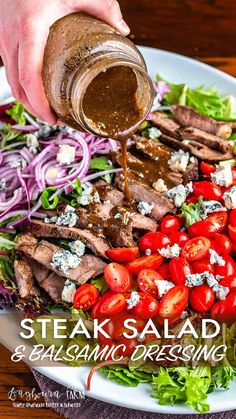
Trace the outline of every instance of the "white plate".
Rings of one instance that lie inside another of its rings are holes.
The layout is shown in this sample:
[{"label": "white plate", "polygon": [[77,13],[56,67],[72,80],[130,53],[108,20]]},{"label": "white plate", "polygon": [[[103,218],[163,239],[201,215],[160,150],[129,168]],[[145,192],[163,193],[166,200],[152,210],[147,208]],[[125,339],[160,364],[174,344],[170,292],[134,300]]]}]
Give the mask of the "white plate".
[{"label": "white plate", "polygon": [[[213,86],[222,93],[236,95],[236,80],[232,77],[220,71],[201,63],[180,55],[156,49],[141,46],[141,50],[146,60],[149,72],[153,80],[158,72],[166,79],[177,83],[184,82],[194,87],[203,84],[207,86]],[[141,385],[136,388],[125,387],[105,379],[101,374],[97,373],[93,376],[92,384],[92,388],[88,395],[96,399],[126,407],[150,412],[176,414],[193,414],[194,412],[188,407],[184,405],[168,406],[162,406],[158,405],[157,401],[151,397],[151,390],[149,385]],[[85,367],[72,368],[70,367],[42,367],[37,369],[50,378],[61,384],[81,390],[85,390],[85,384],[89,369]],[[209,396],[211,412],[218,412],[236,409],[236,382],[233,382],[229,391],[217,391]],[[4,70],[0,68],[0,100],[7,100],[10,96],[10,91],[5,78]],[[17,331],[13,321],[6,328],[12,337],[16,337]],[[7,335],[0,337],[3,344],[12,349],[11,340]]]}]

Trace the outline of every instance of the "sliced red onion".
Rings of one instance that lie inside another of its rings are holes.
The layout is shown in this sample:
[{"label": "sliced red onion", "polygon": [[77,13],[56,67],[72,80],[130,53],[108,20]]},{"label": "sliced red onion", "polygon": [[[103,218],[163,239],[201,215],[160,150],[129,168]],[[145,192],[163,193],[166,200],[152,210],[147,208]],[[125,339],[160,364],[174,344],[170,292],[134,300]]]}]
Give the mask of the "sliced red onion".
[{"label": "sliced red onion", "polygon": [[38,131],[38,128],[36,126],[32,125],[28,125],[24,126],[17,124],[16,125],[12,125],[12,128],[13,130],[25,133],[31,132]]},{"label": "sliced red onion", "polygon": [[118,168],[116,169],[112,169],[104,171],[102,171],[89,175],[85,177],[84,176],[83,182],[87,182],[95,179],[98,177],[104,176],[108,174],[118,173],[119,172],[123,171],[123,169],[122,168]]}]

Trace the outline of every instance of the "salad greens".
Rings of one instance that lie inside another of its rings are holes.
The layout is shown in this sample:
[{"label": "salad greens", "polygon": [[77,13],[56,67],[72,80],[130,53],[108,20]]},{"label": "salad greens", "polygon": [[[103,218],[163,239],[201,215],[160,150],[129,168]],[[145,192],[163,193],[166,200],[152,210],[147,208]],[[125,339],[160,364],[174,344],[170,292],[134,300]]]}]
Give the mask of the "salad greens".
[{"label": "salad greens", "polygon": [[213,87],[207,88],[202,85],[198,87],[194,88],[190,88],[187,84],[175,84],[165,80],[159,75],[157,77],[157,81],[164,80],[170,88],[170,92],[165,93],[164,98],[162,102],[163,105],[171,105],[176,104],[185,105],[189,106],[193,108],[201,114],[214,119],[218,120],[231,121],[236,119],[236,107],[235,98],[232,96],[224,96],[217,92]]},{"label": "salad greens", "polygon": [[6,110],[6,114],[10,116],[14,121],[23,126],[26,124],[26,119],[24,115],[25,109],[23,105],[20,102],[16,101],[15,101],[11,109]]}]

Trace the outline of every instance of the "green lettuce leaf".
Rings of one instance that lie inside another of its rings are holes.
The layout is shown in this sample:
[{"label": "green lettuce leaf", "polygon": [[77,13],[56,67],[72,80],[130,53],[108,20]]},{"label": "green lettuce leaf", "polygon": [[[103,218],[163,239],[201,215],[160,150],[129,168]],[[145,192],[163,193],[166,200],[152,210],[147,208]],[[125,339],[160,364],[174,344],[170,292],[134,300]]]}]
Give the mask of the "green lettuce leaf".
[{"label": "green lettuce leaf", "polygon": [[115,167],[111,164],[109,164],[109,161],[107,157],[103,156],[98,156],[100,157],[93,157],[91,160],[90,165],[90,169],[95,170],[101,170],[99,171],[109,170]]},{"label": "green lettuce leaf", "polygon": [[98,290],[100,294],[102,294],[108,290],[108,286],[106,282],[104,277],[100,277],[102,278],[91,279],[91,281],[90,281]]},{"label": "green lettuce leaf", "polygon": [[58,194],[52,199],[54,200],[50,200],[51,196],[55,193],[56,189],[56,187],[48,187],[42,192],[41,196],[41,200],[42,206],[44,209],[55,209],[57,206],[60,200],[60,194]]},{"label": "green lettuce leaf", "polygon": [[101,368],[101,372],[109,379],[118,383],[125,386],[135,387],[141,383],[145,383],[153,381],[152,380],[152,375],[144,372],[136,371],[131,371],[127,368],[126,368],[119,366],[113,366],[111,367],[105,367]]},{"label": "green lettuce leaf", "polygon": [[10,116],[17,124],[24,125],[26,124],[26,120],[24,115],[25,109],[21,103],[17,101],[15,101],[11,109],[6,110],[6,114]]},{"label": "green lettuce leaf", "polygon": [[181,205],[181,217],[182,215],[185,219],[185,225],[187,228],[196,222],[202,220],[202,205],[203,199],[204,198],[200,197],[198,203],[192,203],[188,204],[184,203]]}]

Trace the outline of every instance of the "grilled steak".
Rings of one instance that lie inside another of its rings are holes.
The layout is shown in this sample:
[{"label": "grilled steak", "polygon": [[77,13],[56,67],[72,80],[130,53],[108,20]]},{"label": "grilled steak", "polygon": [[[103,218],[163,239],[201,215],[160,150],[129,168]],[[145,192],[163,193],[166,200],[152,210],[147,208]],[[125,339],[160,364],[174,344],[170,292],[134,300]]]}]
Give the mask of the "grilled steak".
[{"label": "grilled steak", "polygon": [[53,268],[51,264],[52,262],[54,253],[63,249],[45,240],[39,241],[31,234],[22,234],[19,238],[16,244],[15,249],[21,252],[30,258],[45,266],[55,272],[60,276],[65,277],[76,283],[80,284],[84,283],[90,279],[90,278],[95,277],[101,273],[102,273],[105,267],[105,263],[99,258],[95,256],[91,255],[85,255],[81,257],[81,261],[79,265],[75,268],[66,270],[66,272]]},{"label": "grilled steak", "polygon": [[109,224],[104,226],[104,231],[105,235],[109,236],[110,240],[115,247],[131,247],[136,245],[133,236],[133,230],[131,225],[127,225],[120,223],[116,223],[114,219],[114,223],[110,222]]},{"label": "grilled steak", "polygon": [[116,205],[122,205],[124,202],[124,194],[120,191],[115,188],[111,185],[107,183],[103,180],[99,180],[93,185],[99,194],[101,200],[104,201],[110,201],[111,204]]},{"label": "grilled steak", "polygon": [[172,112],[174,119],[180,126],[187,127],[191,127],[196,128],[219,137],[225,139],[229,138],[232,132],[231,124],[226,122],[219,122],[212,119],[208,117],[201,115],[196,111],[192,108],[186,106],[178,105],[172,105]]},{"label": "grilled steak", "polygon": [[27,262],[22,260],[15,260],[14,263],[15,278],[19,293],[21,297],[21,298],[25,298],[29,296],[30,295],[34,296],[38,296],[40,295],[40,291],[38,290],[34,284],[33,272],[32,272],[31,268]]},{"label": "grilled steak", "polygon": [[165,114],[158,112],[153,112],[151,115],[151,119],[154,125],[158,127],[162,132],[170,136],[178,136],[177,130],[181,127],[175,122],[171,119],[168,118]]},{"label": "grilled steak", "polygon": [[191,140],[196,141],[207,146],[208,147],[214,150],[220,151],[221,153],[225,153],[230,150],[231,147],[229,143],[221,138],[211,134],[202,131],[196,128],[188,127],[186,128],[180,128],[178,131],[180,134],[182,140]]},{"label": "grilled steak", "polygon": [[64,226],[58,226],[54,224],[49,224],[42,221],[36,220],[32,220],[34,221],[24,223],[23,227],[25,232],[30,232],[38,237],[52,237],[70,239],[75,240],[79,239],[83,241],[86,246],[94,253],[101,256],[106,257],[106,252],[109,248],[108,243],[104,239],[97,236],[96,234],[89,230],[85,229],[72,228]]}]

